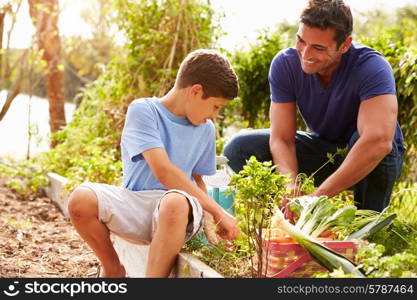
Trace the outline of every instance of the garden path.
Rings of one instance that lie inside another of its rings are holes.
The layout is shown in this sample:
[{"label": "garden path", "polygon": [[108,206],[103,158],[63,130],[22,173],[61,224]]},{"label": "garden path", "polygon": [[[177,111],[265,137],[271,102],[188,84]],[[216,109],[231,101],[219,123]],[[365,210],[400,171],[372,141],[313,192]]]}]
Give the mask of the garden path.
[{"label": "garden path", "polygon": [[42,195],[30,195],[24,198],[0,182],[0,277],[84,277],[96,277],[98,262],[93,253],[78,235],[68,219],[66,219],[54,203],[48,198]]}]

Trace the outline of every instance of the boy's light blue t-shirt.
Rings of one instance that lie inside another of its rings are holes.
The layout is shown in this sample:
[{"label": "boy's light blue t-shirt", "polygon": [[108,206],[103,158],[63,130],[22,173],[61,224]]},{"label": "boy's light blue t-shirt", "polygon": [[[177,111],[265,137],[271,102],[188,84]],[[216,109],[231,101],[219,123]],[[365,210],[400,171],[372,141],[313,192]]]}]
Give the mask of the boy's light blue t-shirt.
[{"label": "boy's light blue t-shirt", "polygon": [[213,122],[208,121],[198,126],[191,124],[186,117],[180,117],[175,115],[162,105],[159,98],[142,98],[134,101],[129,105],[121,140],[121,144],[123,168],[123,187],[133,191],[146,190],[167,190],[164,186],[155,178],[141,153],[152,148],[164,148],[173,164],[179,168],[193,181],[192,174],[205,175],[212,175],[216,173],[215,156],[215,131]]}]

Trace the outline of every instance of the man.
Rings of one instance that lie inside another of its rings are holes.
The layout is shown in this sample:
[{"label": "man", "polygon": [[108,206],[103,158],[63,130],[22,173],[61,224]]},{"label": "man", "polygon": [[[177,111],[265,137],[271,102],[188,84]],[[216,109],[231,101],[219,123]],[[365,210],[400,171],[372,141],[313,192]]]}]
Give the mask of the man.
[{"label": "man", "polygon": [[[335,153],[337,148],[350,147],[346,157],[337,156],[334,164],[328,164],[314,175],[315,183],[318,187],[312,195],[322,195],[333,196],[353,186],[355,200],[360,208],[382,211],[388,205],[394,184],[401,172],[404,149],[402,133],[397,121],[397,103],[395,85],[392,69],[383,56],[374,50],[352,41],[352,17],[350,9],[342,0],[310,0],[301,15],[295,48],[285,49],[277,54],[271,64],[269,76],[271,95],[270,117],[271,125],[270,129],[250,131],[236,136],[226,145],[224,152],[232,169],[237,172],[242,168],[248,158],[254,154],[261,161],[273,160],[279,172],[291,175],[293,180],[291,186],[296,191],[296,177],[298,173],[312,174],[327,162],[327,153]],[[297,107],[310,132],[297,132],[296,115]]]}]

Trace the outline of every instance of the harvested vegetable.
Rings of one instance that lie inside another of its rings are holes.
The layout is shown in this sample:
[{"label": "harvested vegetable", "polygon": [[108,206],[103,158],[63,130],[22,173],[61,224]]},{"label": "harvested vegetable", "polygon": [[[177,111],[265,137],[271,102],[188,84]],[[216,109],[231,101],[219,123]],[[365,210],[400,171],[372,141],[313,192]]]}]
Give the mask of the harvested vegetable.
[{"label": "harvested vegetable", "polygon": [[351,234],[347,237],[346,236],[345,240],[361,239],[365,239],[371,235],[377,232],[386,226],[387,226],[396,218],[396,214],[395,213],[390,215],[386,217],[382,217],[384,213],[381,213],[371,221],[359,230]]},{"label": "harvested vegetable", "polygon": [[330,271],[340,268],[345,272],[353,274],[358,277],[365,277],[355,264],[342,255],[328,248],[313,240],[313,238],[306,234],[298,228],[288,222],[285,218],[281,210],[277,208],[271,221],[274,228],[277,228],[285,232],[295,239],[310,255],[311,257],[321,265]]},{"label": "harvested vegetable", "polygon": [[345,226],[349,224],[355,219],[356,207],[352,205],[340,207],[338,210],[339,204],[325,196],[316,197],[308,196],[303,196],[291,200],[291,208],[298,212],[299,217],[295,225],[294,226],[306,234],[313,237],[317,237],[330,228],[338,226]]}]

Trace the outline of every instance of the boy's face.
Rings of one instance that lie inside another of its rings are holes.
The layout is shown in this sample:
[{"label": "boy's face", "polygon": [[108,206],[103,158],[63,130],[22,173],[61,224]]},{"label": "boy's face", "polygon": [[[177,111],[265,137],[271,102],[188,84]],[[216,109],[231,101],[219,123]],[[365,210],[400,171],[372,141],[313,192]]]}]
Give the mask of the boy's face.
[{"label": "boy's face", "polygon": [[200,85],[196,85],[190,88],[189,94],[190,96],[186,108],[186,115],[188,119],[193,125],[197,126],[204,123],[210,119],[215,119],[218,115],[222,107],[227,104],[230,100],[225,98],[219,97],[210,97],[203,99],[203,91]]}]

